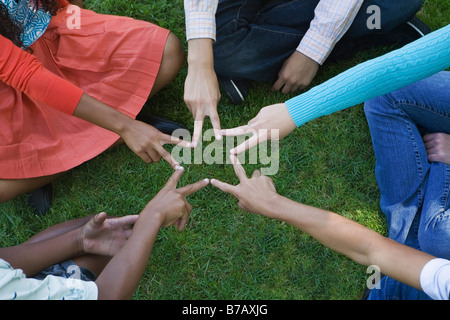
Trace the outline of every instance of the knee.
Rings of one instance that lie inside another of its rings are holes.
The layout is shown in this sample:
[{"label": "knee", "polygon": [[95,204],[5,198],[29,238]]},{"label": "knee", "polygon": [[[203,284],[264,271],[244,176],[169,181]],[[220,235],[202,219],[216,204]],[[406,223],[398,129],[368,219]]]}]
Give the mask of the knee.
[{"label": "knee", "polygon": [[0,203],[4,203],[9,201],[13,199],[14,197],[11,193],[11,189],[4,180],[0,180]]},{"label": "knee", "polygon": [[365,102],[364,105],[364,112],[367,119],[370,122],[371,119],[383,113],[383,111],[382,111],[389,103],[386,96],[379,96]]},{"label": "knee", "polygon": [[180,71],[184,63],[185,59],[185,54],[184,49],[181,42],[177,36],[171,32],[170,32],[166,41],[163,56],[162,63],[162,67],[163,67],[175,75]]},{"label": "knee", "polygon": [[450,259],[450,247],[447,245],[450,241],[450,218],[446,216],[439,215],[425,226],[420,228],[419,229],[418,237],[421,250],[427,253],[440,258]]}]

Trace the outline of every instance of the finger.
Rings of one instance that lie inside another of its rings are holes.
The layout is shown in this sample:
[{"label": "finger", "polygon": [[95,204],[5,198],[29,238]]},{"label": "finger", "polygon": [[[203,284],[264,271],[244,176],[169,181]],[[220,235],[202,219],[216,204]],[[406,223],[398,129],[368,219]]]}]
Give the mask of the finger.
[{"label": "finger", "polygon": [[247,176],[245,170],[242,166],[238,158],[234,155],[230,155],[231,162],[232,162],[235,173],[237,177],[238,177],[240,181],[247,179]]},{"label": "finger", "polygon": [[194,130],[192,142],[192,147],[195,147],[197,144],[200,138],[202,132],[203,124],[203,117],[202,119],[198,119],[194,121]]},{"label": "finger", "polygon": [[261,174],[260,170],[255,170],[252,175],[253,179],[254,178],[261,176]]},{"label": "finger", "polygon": [[164,135],[162,140],[161,141],[162,144],[167,144],[178,145],[182,147],[189,148],[192,146],[190,142],[183,140],[175,136]]},{"label": "finger", "polygon": [[217,140],[221,140],[222,139],[221,130],[220,120],[218,115],[216,111],[215,113],[209,116],[210,118],[211,123],[215,133],[215,137]]},{"label": "finger", "polygon": [[184,171],[184,168],[180,166],[177,166],[174,172],[168,180],[165,186],[166,187],[171,189],[175,189],[181,176]]},{"label": "finger", "polygon": [[233,128],[221,130],[221,134],[225,136],[238,136],[254,132],[254,130],[249,124]]},{"label": "finger", "polygon": [[149,164],[153,162],[152,158],[151,158],[147,152],[141,152],[137,154],[146,164]]},{"label": "finger", "polygon": [[96,224],[101,224],[106,220],[107,216],[106,212],[101,212],[96,215],[95,214],[94,221]]},{"label": "finger", "polygon": [[183,214],[177,222],[177,229],[180,231],[182,231],[186,225],[188,221],[188,219],[192,210],[192,206],[188,203],[186,201],[186,213]]},{"label": "finger", "polygon": [[235,195],[235,190],[236,186],[234,186],[216,179],[211,179],[211,184],[221,190],[221,191]]},{"label": "finger", "polygon": [[259,139],[258,135],[256,134],[254,135],[236,147],[230,150],[230,153],[234,155],[241,153],[255,146],[260,142],[264,142],[262,141],[258,141]]},{"label": "finger", "polygon": [[209,179],[204,179],[193,184],[187,185],[178,189],[178,192],[184,196],[188,196],[198,191],[203,188],[209,184]]},{"label": "finger", "polygon": [[287,83],[286,83],[281,90],[282,93],[284,94],[288,94],[290,92],[292,87]]},{"label": "finger", "polygon": [[134,224],[137,220],[139,216],[140,215],[128,215],[118,218],[120,223],[124,229],[129,229],[131,230],[130,226]]},{"label": "finger", "polygon": [[160,156],[164,158],[174,169],[178,166],[179,166],[179,163],[174,159],[170,153],[161,146],[157,147],[157,149]]},{"label": "finger", "polygon": [[285,81],[281,79],[283,78],[278,78],[274,84],[273,83],[272,90],[277,91],[281,89],[285,84]]}]

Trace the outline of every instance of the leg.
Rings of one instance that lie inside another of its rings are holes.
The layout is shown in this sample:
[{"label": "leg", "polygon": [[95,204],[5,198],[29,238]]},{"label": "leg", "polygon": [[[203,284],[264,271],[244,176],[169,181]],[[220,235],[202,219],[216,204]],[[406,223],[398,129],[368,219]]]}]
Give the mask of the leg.
[{"label": "leg", "polygon": [[420,212],[425,192],[425,185],[428,178],[427,174],[429,166],[424,148],[420,149],[423,145],[420,133],[415,125],[404,111],[398,108],[391,96],[387,95],[366,102],[365,111],[371,134],[376,161],[375,172],[381,196],[380,205],[382,212],[386,215],[390,238],[417,248],[417,241],[415,236],[413,223],[415,218]]},{"label": "leg", "polygon": [[[405,244],[408,234],[416,232],[411,227],[416,216],[422,214],[420,225],[423,225],[424,216],[429,216],[430,207],[436,209],[436,205],[429,205],[438,201],[441,205],[439,212],[445,211],[447,205],[448,185],[448,169],[446,165],[428,162],[427,154],[422,139],[423,131],[448,133],[450,129],[450,111],[449,107],[450,95],[447,89],[450,82],[450,72],[442,72],[390,94],[368,101],[365,106],[365,110],[371,133],[376,160],[376,173],[381,195],[381,208],[387,216],[390,230],[389,236],[395,240]],[[418,245],[418,240],[414,240],[414,246]]]},{"label": "leg", "polygon": [[230,1],[220,1],[218,11],[216,15],[217,25],[217,40],[214,46],[214,54],[215,68],[219,78],[237,79],[242,78],[257,81],[274,81],[283,63],[295,50],[309,26],[310,21],[314,16],[314,9],[319,0],[302,1],[298,0],[290,1],[276,1],[271,3],[266,7],[261,6],[265,1],[254,1],[231,1],[235,3],[231,6]]},{"label": "leg", "polygon": [[170,32],[167,39],[165,46],[161,63],[154,85],[150,94],[150,98],[151,97],[167,85],[177,76],[183,65],[185,57],[184,50],[180,41],[177,36]]},{"label": "leg", "polygon": [[[439,257],[449,258],[448,243],[450,239],[449,207],[450,167],[440,163],[428,163],[421,135],[421,128],[433,132],[448,132],[450,127],[450,95],[447,89],[450,82],[450,72],[443,72],[385,96],[374,99],[366,103],[365,110],[371,132],[377,164],[376,172],[381,194],[381,207],[388,219],[389,237]],[[430,299],[423,292],[405,285],[388,277],[383,277],[380,283],[381,288],[372,290],[369,296],[370,300],[399,299]]]},{"label": "leg", "polygon": [[31,192],[48,184],[52,182],[62,175],[62,173],[49,176],[33,178],[25,179],[10,180],[0,179],[0,203],[6,202],[24,194]]},{"label": "leg", "polygon": [[[385,34],[411,19],[420,9],[422,5],[422,0],[400,0],[396,1],[378,0],[365,0],[352,25],[346,35],[350,38],[356,38],[371,34]],[[373,13],[371,12],[367,12],[369,7],[374,5],[380,8],[381,29],[369,29],[367,26],[367,22],[369,18]]]}]

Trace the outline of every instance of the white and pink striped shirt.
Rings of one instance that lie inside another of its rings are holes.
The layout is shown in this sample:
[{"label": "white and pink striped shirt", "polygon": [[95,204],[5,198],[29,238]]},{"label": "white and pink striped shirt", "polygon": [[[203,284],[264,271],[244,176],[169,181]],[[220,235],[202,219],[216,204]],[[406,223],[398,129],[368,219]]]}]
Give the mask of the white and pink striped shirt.
[{"label": "white and pink striped shirt", "polygon": [[[362,5],[363,0],[321,0],[315,10],[315,17],[312,21],[309,29],[300,43],[297,50],[308,56],[320,64],[324,62],[329,55],[336,44],[348,30]],[[186,34],[187,40],[198,38],[205,38],[216,39],[216,30],[215,15],[218,4],[218,0],[184,0],[184,6],[186,17]]]}]

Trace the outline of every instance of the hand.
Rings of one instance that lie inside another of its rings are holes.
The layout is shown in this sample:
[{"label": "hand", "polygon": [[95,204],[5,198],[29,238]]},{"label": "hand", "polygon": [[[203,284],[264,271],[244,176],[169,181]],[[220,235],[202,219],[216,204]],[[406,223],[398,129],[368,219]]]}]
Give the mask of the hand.
[{"label": "hand", "polygon": [[204,118],[207,116],[210,118],[212,126],[215,132],[216,139],[221,140],[220,129],[220,122],[217,110],[217,106],[220,99],[220,92],[217,77],[214,70],[214,66],[212,54],[212,44],[210,39],[195,39],[189,41],[188,72],[185,83],[184,94],[184,100],[194,119],[194,131],[192,141],[192,147],[196,146],[200,138],[202,131]]},{"label": "hand", "polygon": [[261,174],[259,170],[254,171],[250,179],[248,178],[244,169],[236,156],[232,155],[230,157],[232,161],[235,172],[240,182],[237,186],[234,186],[216,179],[211,179],[211,184],[223,191],[234,195],[239,200],[238,204],[240,208],[246,211],[262,215],[273,218],[275,217],[271,208],[274,203],[275,205],[279,196],[277,193],[272,179]]},{"label": "hand", "polygon": [[83,226],[82,231],[83,248],[85,253],[109,256],[114,256],[122,247],[131,234],[132,225],[137,221],[139,215],[130,215],[118,218],[107,218],[107,213],[103,212],[96,215]]},{"label": "hand", "polygon": [[133,121],[131,125],[127,125],[122,132],[121,136],[130,149],[135,153],[146,163],[158,162],[162,157],[174,168],[180,164],[173,158],[169,152],[163,148],[163,144],[178,144],[183,147],[191,147],[190,143],[181,139],[163,133],[152,126],[137,120],[131,120]]},{"label": "hand", "polygon": [[296,126],[289,113],[289,112],[285,103],[272,105],[262,108],[255,118],[249,121],[247,125],[242,126],[230,129],[221,130],[221,134],[227,136],[235,136],[247,134],[253,134],[250,138],[239,145],[230,151],[233,154],[238,154],[247,150],[256,145],[269,139],[274,140],[280,140],[286,136],[294,130]]},{"label": "hand", "polygon": [[157,215],[161,215],[162,220],[161,222],[161,226],[166,227],[172,224],[177,227],[180,232],[186,224],[192,209],[191,205],[187,202],[186,197],[209,184],[209,180],[205,179],[178,189],[176,187],[179,180],[184,170],[182,167],[178,167],[169,179],[167,183],[147,205],[143,212],[143,214],[147,213]]},{"label": "hand", "polygon": [[450,134],[442,133],[434,133],[430,134],[423,135],[423,139],[428,156],[428,160],[431,162],[441,162],[445,164],[450,165]]},{"label": "hand", "polygon": [[284,63],[280,71],[279,72],[277,81],[273,85],[272,89],[276,91],[281,90],[282,93],[285,94],[297,91],[297,90],[306,88],[313,80],[319,68],[319,64],[314,60],[305,55],[299,51],[295,51]]}]

